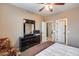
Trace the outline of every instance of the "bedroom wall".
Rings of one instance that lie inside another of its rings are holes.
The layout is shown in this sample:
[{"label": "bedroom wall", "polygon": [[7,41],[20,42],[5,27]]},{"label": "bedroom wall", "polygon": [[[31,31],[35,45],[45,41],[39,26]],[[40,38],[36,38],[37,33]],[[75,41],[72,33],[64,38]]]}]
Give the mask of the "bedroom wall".
[{"label": "bedroom wall", "polygon": [[68,45],[72,46],[77,47],[79,48],[79,7],[75,7],[77,8],[73,8],[69,10],[58,13],[54,15],[52,15],[48,17],[46,17],[47,20],[45,21],[53,21],[66,18],[68,19]]},{"label": "bedroom wall", "polygon": [[9,4],[0,4],[0,38],[3,37],[8,37],[11,41],[12,45],[18,47],[19,45],[18,46],[19,42],[19,37],[22,37],[23,35],[23,20],[24,18],[32,20],[35,20],[36,22],[35,27],[36,25],[36,30],[40,30],[41,20],[42,22],[42,16],[32,13],[27,11],[14,6]]}]

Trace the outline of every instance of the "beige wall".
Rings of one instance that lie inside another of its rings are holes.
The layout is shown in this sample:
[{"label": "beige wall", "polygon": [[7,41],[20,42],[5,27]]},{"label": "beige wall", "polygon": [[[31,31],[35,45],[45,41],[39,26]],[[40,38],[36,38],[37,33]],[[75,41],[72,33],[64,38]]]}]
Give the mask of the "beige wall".
[{"label": "beige wall", "polygon": [[[18,47],[18,43],[20,41],[18,41],[20,36],[23,36],[23,20],[24,18],[32,20],[35,20],[36,21],[36,25],[35,25],[37,30],[40,29],[41,22],[42,20],[42,16],[32,13],[29,12],[24,10],[8,4],[0,4],[0,37],[6,37],[10,38],[10,39],[12,43],[12,45],[16,45]],[[17,44],[16,44],[16,43],[17,43]]]},{"label": "beige wall", "polygon": [[48,17],[46,17],[47,21],[52,21],[66,18],[68,19],[68,32],[69,30],[68,35],[68,44],[72,46],[79,47],[79,7],[77,7],[66,11],[64,11],[60,13],[58,13],[54,15],[52,15]]}]

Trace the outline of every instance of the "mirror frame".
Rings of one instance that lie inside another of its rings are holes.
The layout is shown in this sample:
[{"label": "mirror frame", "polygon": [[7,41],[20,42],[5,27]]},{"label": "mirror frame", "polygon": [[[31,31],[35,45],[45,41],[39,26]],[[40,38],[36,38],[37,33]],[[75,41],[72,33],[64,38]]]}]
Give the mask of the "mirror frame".
[{"label": "mirror frame", "polygon": [[24,21],[23,26],[24,31],[23,29],[24,37],[26,36],[24,35],[28,35],[24,32],[26,32],[25,28],[25,24],[28,23],[29,24],[33,24],[34,26],[34,32],[35,30],[35,21],[34,20],[24,19],[25,23]]}]

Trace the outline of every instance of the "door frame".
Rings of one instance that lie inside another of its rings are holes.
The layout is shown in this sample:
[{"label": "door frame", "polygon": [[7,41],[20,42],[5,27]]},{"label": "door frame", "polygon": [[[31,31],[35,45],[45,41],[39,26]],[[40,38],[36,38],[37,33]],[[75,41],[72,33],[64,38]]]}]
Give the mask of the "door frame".
[{"label": "door frame", "polygon": [[[68,25],[67,20],[69,19],[65,18],[61,18],[65,20],[66,31],[65,29],[66,33],[65,38],[65,45],[68,45]],[[52,20],[54,21],[48,21],[45,23],[52,22],[53,22],[55,27],[55,21],[57,20]],[[54,42],[55,40],[55,33],[54,34]],[[60,20],[59,18],[58,20]],[[55,29],[53,30],[55,31]]]}]

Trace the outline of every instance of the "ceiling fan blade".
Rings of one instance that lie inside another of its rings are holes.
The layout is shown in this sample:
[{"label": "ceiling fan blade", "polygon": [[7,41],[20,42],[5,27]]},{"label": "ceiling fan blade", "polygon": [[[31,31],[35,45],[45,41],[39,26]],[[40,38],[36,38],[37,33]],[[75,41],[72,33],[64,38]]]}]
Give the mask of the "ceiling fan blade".
[{"label": "ceiling fan blade", "polygon": [[43,10],[45,7],[45,6],[40,9],[39,8],[39,12]]},{"label": "ceiling fan blade", "polygon": [[64,5],[66,3],[54,3],[54,5]]}]

